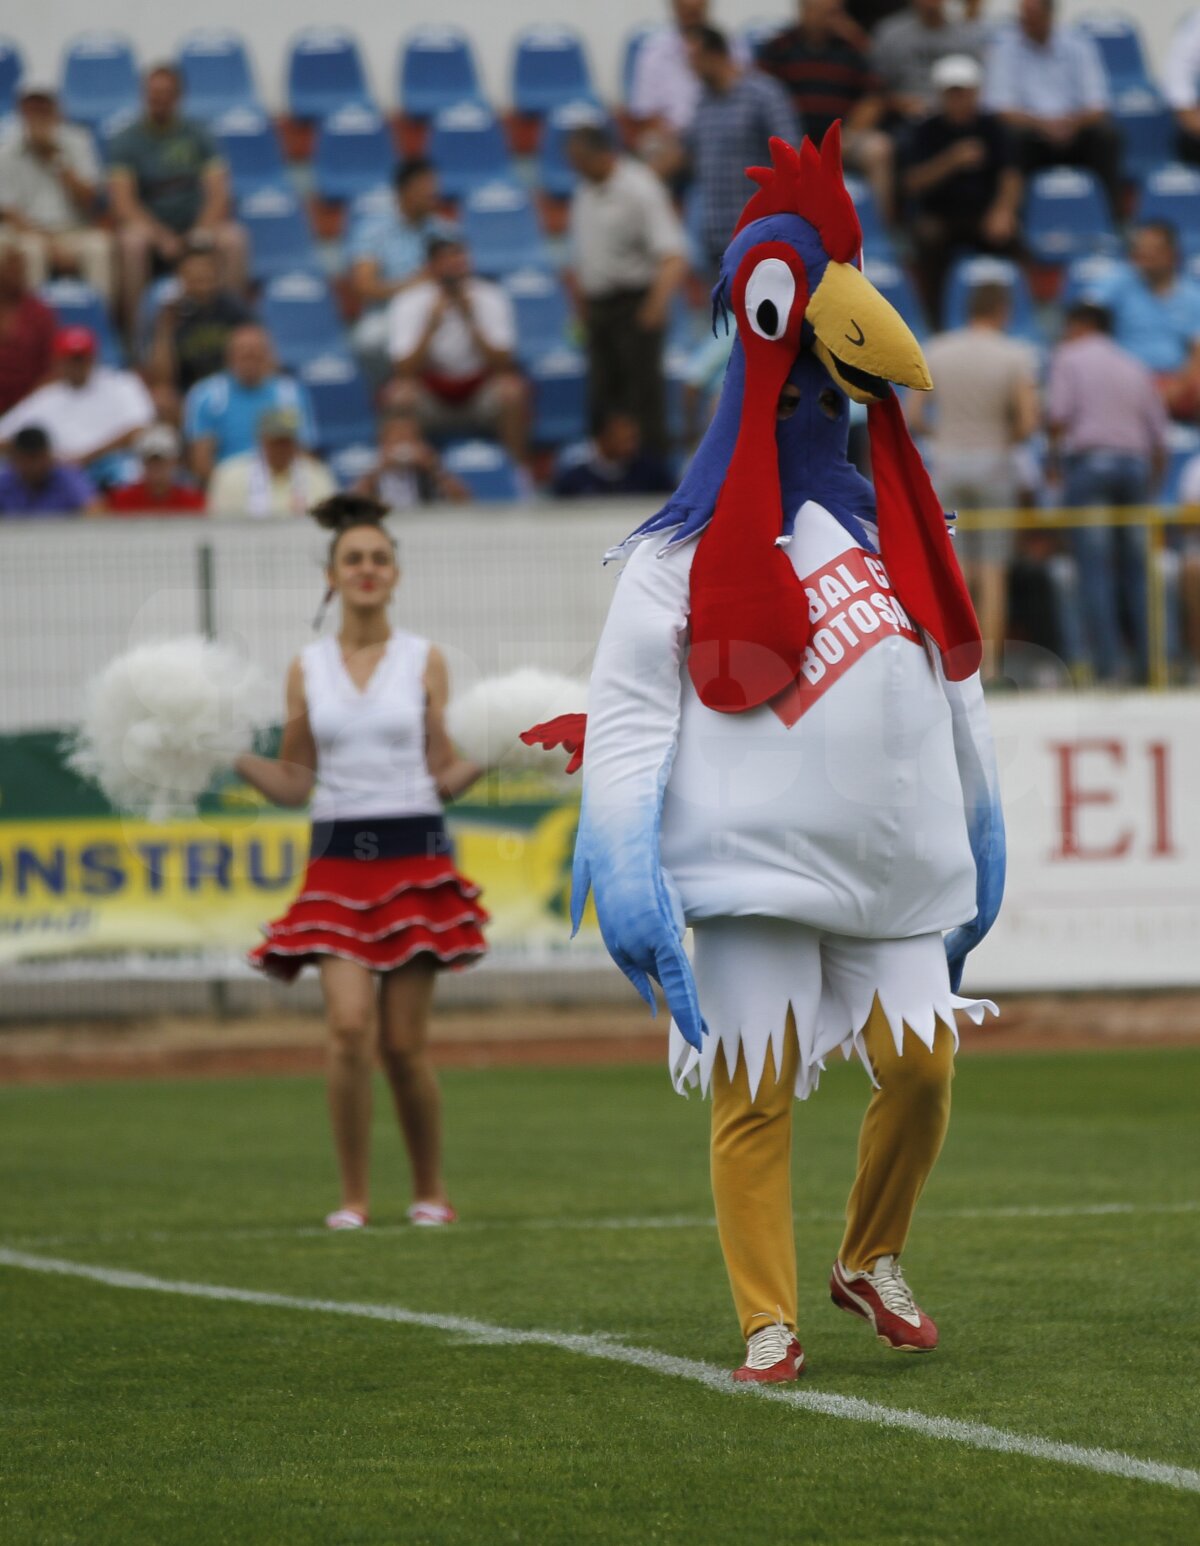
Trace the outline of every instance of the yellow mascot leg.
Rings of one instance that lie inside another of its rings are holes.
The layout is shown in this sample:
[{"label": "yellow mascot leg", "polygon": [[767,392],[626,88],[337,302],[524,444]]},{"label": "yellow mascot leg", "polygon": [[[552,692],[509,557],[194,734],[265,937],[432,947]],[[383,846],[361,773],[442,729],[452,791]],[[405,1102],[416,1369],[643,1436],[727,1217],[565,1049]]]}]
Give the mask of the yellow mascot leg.
[{"label": "yellow mascot leg", "polygon": [[876,998],[862,1036],[877,1084],[860,1130],[856,1179],[847,1206],[847,1226],[838,1259],[849,1272],[868,1271],[881,1256],[902,1253],[920,1194],[941,1150],[949,1122],[955,1044],[952,1031],[940,1021],[937,1025],[932,1052],[906,1028],[903,1040],[903,1055],[898,1054],[890,1027]]},{"label": "yellow mascot leg", "polygon": [[751,1099],[745,1060],[740,1052],[734,1078],[730,1080],[723,1057],[718,1053],[713,1071],[712,1098],[711,1176],[719,1235],[737,1312],[745,1338],[777,1319],[796,1330],[797,1279],[791,1189],[791,1137],[798,1050],[794,1021],[789,1009],[781,1068],[776,1072],[770,1049],[755,1098]]}]

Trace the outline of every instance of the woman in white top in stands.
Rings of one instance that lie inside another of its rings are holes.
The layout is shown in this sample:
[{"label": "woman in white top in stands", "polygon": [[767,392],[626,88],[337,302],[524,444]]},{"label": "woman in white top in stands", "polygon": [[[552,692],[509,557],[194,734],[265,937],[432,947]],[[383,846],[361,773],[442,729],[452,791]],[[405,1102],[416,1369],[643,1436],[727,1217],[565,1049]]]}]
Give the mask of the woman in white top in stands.
[{"label": "woman in white top in stands", "polygon": [[341,599],[340,631],[307,644],[288,670],[286,723],[278,760],[247,753],[235,763],[239,774],[279,806],[302,806],[312,795],[312,853],[300,891],[284,916],[267,925],[250,961],[288,982],[308,963],[318,966],[331,1036],[328,1097],[342,1186],[341,1206],[325,1220],[331,1228],[357,1228],[367,1223],[371,1079],[375,1031],[412,1165],[414,1200],[408,1215],[415,1224],[452,1223],[441,1167],[440,1095],[427,1050],[427,1027],[437,970],[467,966],[486,951],[479,893],[455,868],[443,821],[442,802],[462,794],[484,770],[456,755],[443,723],[449,681],[442,653],[426,640],[391,627],[387,608],[400,578],[395,543],[381,524],[386,507],[363,496],[334,495],[310,512],[333,534],[328,557],[328,599]]}]

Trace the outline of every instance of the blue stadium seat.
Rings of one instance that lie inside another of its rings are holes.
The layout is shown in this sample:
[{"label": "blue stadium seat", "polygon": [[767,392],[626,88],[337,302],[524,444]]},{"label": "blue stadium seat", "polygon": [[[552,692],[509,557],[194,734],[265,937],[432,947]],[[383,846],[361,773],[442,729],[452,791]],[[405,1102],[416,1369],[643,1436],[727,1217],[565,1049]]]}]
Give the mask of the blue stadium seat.
[{"label": "blue stadium seat", "polygon": [[1148,86],[1135,85],[1124,88],[1114,94],[1112,105],[1113,116],[1122,140],[1122,163],[1125,174],[1140,183],[1149,172],[1170,160],[1174,145],[1175,133],[1172,113],[1157,91]]},{"label": "blue stadium seat", "polygon": [[1056,167],[1035,175],[1029,185],[1024,214],[1026,240],[1032,256],[1044,264],[1062,264],[1090,252],[1110,250],[1116,247],[1116,237],[1107,200],[1099,181],[1093,173],[1072,167]]},{"label": "blue stadium seat", "polygon": [[121,132],[137,120],[140,111],[135,107],[126,107],[110,114],[97,125],[92,126],[92,135],[106,164],[111,158],[112,143]]},{"label": "blue stadium seat", "polygon": [[1200,453],[1200,430],[1194,426],[1172,421],[1167,429],[1167,447],[1168,457],[1162,492],[1162,500],[1165,505],[1176,506],[1180,503],[1180,485],[1182,473],[1188,462]]},{"label": "blue stadium seat", "polygon": [[581,38],[571,29],[550,25],[528,27],[517,38],[513,59],[512,80],[512,99],[515,112],[541,118],[561,104],[595,94],[588,63]]},{"label": "blue stadium seat", "polygon": [[564,347],[545,354],[530,362],[528,372],[532,384],[534,401],[532,437],[537,445],[555,446],[581,438],[586,432],[587,369],[585,358],[579,351]]},{"label": "blue stadium seat", "polygon": [[234,109],[258,107],[259,101],[250,61],[244,41],[234,31],[213,28],[199,30],[188,35],[181,45],[178,62],[185,86],[184,111],[190,117],[209,122]]},{"label": "blue stadium seat", "polygon": [[314,27],[301,32],[292,42],[288,57],[286,94],[289,112],[296,119],[321,121],[345,106],[371,107],[371,98],[357,41],[351,34],[335,27]]},{"label": "blue stadium seat", "polygon": [[0,118],[7,116],[15,107],[17,86],[24,69],[24,59],[18,46],[12,39],[0,38]]},{"label": "blue stadium seat", "polygon": [[368,441],[375,434],[375,418],[366,381],[355,360],[340,354],[318,356],[301,364],[298,374],[309,394],[316,426],[316,444],[321,451],[330,452]]},{"label": "blue stadium seat", "polygon": [[1109,254],[1093,254],[1073,261],[1068,267],[1060,298],[1063,305],[1068,307],[1077,301],[1095,296],[1112,275],[1121,267],[1121,259]]},{"label": "blue stadium seat", "polygon": [[1146,178],[1137,212],[1138,221],[1165,220],[1176,228],[1183,252],[1189,256],[1200,253],[1200,171],[1183,165],[1173,164],[1158,169]]},{"label": "blue stadium seat", "polygon": [[362,442],[333,453],[329,458],[329,466],[340,488],[347,488],[375,469],[379,460],[379,449],[370,442]]},{"label": "blue stadium seat", "polygon": [[513,306],[516,320],[517,352],[520,361],[526,363],[566,345],[570,314],[567,296],[560,280],[553,274],[537,268],[524,268],[506,275],[501,282]]},{"label": "blue stadium seat", "polygon": [[945,326],[948,330],[964,326],[967,319],[968,298],[971,290],[984,283],[996,283],[1007,286],[1012,295],[1012,319],[1010,331],[1015,336],[1041,345],[1044,341],[1038,328],[1034,305],[1027,281],[1021,268],[1010,260],[988,256],[968,256],[958,260],[953,266],[948,277],[943,299]]},{"label": "blue stadium seat", "polygon": [[266,281],[300,270],[315,271],[318,267],[318,256],[309,225],[294,194],[287,190],[267,188],[240,200],[238,212],[239,218],[247,233],[250,245],[250,273],[256,281]]},{"label": "blue stadium seat", "polygon": [[638,53],[646,38],[656,30],[654,26],[644,25],[636,28],[628,34],[623,49],[621,71],[621,99],[627,104],[631,95]]},{"label": "blue stadium seat", "polygon": [[448,446],[442,456],[443,467],[466,485],[474,501],[490,503],[509,502],[521,497],[521,489],[517,468],[505,449],[487,440],[473,439]]},{"label": "blue stadium seat", "polygon": [[92,32],[79,35],[66,49],[60,99],[63,117],[96,129],[106,119],[119,112],[138,109],[140,94],[138,74],[132,49],[125,37],[109,32]]},{"label": "blue stadium seat", "polygon": [[323,355],[347,353],[347,339],[327,284],[321,276],[307,271],[293,271],[271,279],[265,287],[261,307],[262,321],[272,336],[280,362],[286,369],[295,370]]},{"label": "blue stadium seat", "polygon": [[397,90],[400,107],[408,117],[430,118],[440,110],[465,100],[484,100],[471,43],[460,29],[446,25],[429,25],[417,29],[405,40],[399,60]]},{"label": "blue stadium seat", "polygon": [[344,203],[387,182],[391,176],[395,158],[390,133],[382,117],[372,108],[351,104],[325,118],[318,132],[313,166],[314,186],[319,197],[333,202]]},{"label": "blue stadium seat", "polygon": [[274,125],[260,109],[253,107],[237,107],[221,115],[210,127],[228,166],[234,197],[241,200],[264,189],[286,189],[288,185],[284,160]]},{"label": "blue stadium seat", "polygon": [[38,293],[47,306],[54,312],[60,326],[64,328],[78,326],[90,329],[97,337],[102,362],[111,366],[124,365],[124,355],[113,328],[107,308],[101,296],[88,284],[72,279],[58,279],[43,285]]},{"label": "blue stadium seat", "polygon": [[845,183],[856,209],[862,231],[864,250],[869,256],[873,254],[894,261],[894,254],[891,239],[870,186],[864,179],[847,175]]},{"label": "blue stadium seat", "polygon": [[1152,78],[1146,64],[1145,52],[1137,22],[1132,17],[1118,12],[1100,11],[1075,18],[1076,24],[1089,35],[1099,49],[1111,87],[1115,90],[1131,85],[1149,85]]},{"label": "blue stadium seat", "polygon": [[461,199],[472,187],[508,175],[510,170],[507,146],[496,115],[486,106],[476,101],[463,101],[434,115],[428,153],[437,168],[443,194],[449,199]]},{"label": "blue stadium seat", "polygon": [[866,265],[866,274],[872,284],[897,311],[918,339],[924,338],[928,331],[928,323],[907,271],[899,263],[886,259],[872,259]]},{"label": "blue stadium seat", "polygon": [[463,208],[463,227],[475,270],[486,277],[497,278],[514,270],[542,263],[546,257],[541,233],[528,195],[515,183],[499,180],[478,186],[467,194]]},{"label": "blue stadium seat", "polygon": [[553,198],[568,199],[574,190],[576,175],[567,160],[566,141],[576,127],[607,124],[608,118],[602,106],[592,98],[581,98],[560,105],[552,110],[548,116],[539,149],[538,182],[544,193]]}]

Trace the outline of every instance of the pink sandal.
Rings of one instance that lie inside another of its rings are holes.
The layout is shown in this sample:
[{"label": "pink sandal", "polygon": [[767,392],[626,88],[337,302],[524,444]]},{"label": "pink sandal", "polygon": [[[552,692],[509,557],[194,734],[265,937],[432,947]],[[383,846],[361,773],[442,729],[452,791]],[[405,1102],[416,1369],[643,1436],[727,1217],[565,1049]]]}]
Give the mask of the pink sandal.
[{"label": "pink sandal", "polygon": [[339,1208],[325,1217],[325,1227],[331,1230],[352,1230],[364,1228],[367,1224],[367,1215],[351,1208]]},{"label": "pink sandal", "polygon": [[425,1227],[449,1225],[457,1220],[457,1214],[451,1205],[444,1203],[424,1201],[412,1204],[407,1211],[407,1217],[412,1224]]}]

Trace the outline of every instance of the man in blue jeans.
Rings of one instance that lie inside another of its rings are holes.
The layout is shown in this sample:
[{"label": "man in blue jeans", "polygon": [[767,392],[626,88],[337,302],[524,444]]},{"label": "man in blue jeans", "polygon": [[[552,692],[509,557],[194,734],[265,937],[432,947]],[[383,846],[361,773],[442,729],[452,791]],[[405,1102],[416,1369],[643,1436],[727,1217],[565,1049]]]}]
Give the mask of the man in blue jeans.
[{"label": "man in blue jeans", "polygon": [[[1095,507],[1110,510],[1147,504],[1162,477],[1166,456],[1167,416],[1151,372],[1111,338],[1111,313],[1084,300],[1071,308],[1063,341],[1051,358],[1047,411],[1052,453],[1061,458],[1064,504],[1074,508]],[[1138,526],[1105,525],[1072,529],[1070,536],[1078,570],[1083,639],[1075,641],[1073,666],[1088,660],[1098,681],[1114,683],[1122,674],[1123,642],[1127,640],[1133,681],[1146,682],[1148,665],[1146,529]]]}]

